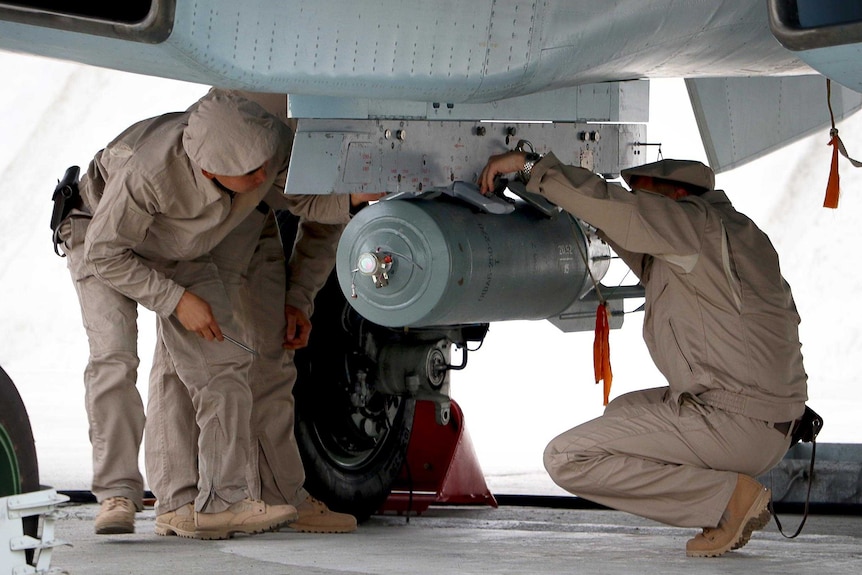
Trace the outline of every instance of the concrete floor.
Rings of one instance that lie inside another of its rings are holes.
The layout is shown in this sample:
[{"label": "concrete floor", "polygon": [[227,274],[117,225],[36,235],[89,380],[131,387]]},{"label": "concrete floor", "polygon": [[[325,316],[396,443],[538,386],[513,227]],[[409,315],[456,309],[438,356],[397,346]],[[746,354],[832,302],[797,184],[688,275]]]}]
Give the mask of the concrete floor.
[{"label": "concrete floor", "polygon": [[[151,508],[138,515],[135,535],[95,536],[92,523],[98,506],[94,504],[62,504],[55,536],[72,544],[55,550],[50,567],[71,575],[205,574],[328,575],[553,574],[574,573],[634,575],[711,573],[732,574],[862,574],[862,516],[813,515],[800,536],[790,541],[779,535],[774,522],[754,536],[746,547],[714,559],[687,559],[683,547],[695,530],[673,528],[616,511],[503,506],[498,508],[450,506],[432,507],[420,516],[374,515],[353,534],[327,535],[282,532],[240,537],[224,541],[200,541],[153,535],[154,513]],[[801,517],[787,514],[780,516],[787,532],[792,533]]]}]

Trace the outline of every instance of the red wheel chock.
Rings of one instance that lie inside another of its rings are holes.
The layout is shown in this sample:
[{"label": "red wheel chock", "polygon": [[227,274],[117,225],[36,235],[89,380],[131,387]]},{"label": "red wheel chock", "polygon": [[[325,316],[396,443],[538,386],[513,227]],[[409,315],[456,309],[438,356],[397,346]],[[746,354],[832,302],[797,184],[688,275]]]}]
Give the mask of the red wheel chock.
[{"label": "red wheel chock", "polygon": [[400,514],[420,514],[433,504],[489,505],[496,508],[498,504],[487,486],[473,446],[464,424],[464,415],[458,404],[452,400],[449,423],[439,426],[435,420],[434,403],[427,401],[417,401],[411,437],[408,446],[405,462],[392,488],[390,495],[381,507],[379,513],[394,512]]}]

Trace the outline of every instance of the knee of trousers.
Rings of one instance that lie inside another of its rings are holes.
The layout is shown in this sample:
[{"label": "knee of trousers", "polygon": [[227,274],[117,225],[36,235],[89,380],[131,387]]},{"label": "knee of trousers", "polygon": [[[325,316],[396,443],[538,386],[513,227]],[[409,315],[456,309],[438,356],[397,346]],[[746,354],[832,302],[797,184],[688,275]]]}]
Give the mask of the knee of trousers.
[{"label": "knee of trousers", "polygon": [[551,443],[545,448],[543,455],[543,463],[546,470],[553,479],[557,474],[559,470],[566,462],[566,456],[555,449],[553,443]]},{"label": "knee of trousers", "polygon": [[574,486],[580,478],[584,477],[586,469],[593,459],[586,451],[577,450],[570,440],[565,442],[565,449],[562,449],[560,444],[555,441],[551,441],[546,448],[543,455],[544,466],[550,477],[559,485],[564,485],[568,488]]}]

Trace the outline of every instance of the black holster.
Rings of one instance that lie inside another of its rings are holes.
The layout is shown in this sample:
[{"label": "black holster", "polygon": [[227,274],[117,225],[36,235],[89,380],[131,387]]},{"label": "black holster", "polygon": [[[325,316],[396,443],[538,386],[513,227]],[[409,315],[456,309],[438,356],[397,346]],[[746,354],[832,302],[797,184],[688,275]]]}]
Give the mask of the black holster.
[{"label": "black holster", "polygon": [[819,433],[823,426],[823,418],[806,405],[805,410],[794,429],[792,434],[790,446],[793,446],[800,442],[804,442],[809,443],[814,441]]},{"label": "black holster", "polygon": [[54,204],[51,217],[50,226],[52,232],[52,238],[55,253],[61,257],[66,257],[59,251],[58,246],[60,242],[59,233],[59,229],[61,224],[73,209],[80,209],[84,206],[79,191],[78,185],[80,169],[78,166],[71,166],[66,171],[63,177],[58,183],[53,192],[52,199]]}]

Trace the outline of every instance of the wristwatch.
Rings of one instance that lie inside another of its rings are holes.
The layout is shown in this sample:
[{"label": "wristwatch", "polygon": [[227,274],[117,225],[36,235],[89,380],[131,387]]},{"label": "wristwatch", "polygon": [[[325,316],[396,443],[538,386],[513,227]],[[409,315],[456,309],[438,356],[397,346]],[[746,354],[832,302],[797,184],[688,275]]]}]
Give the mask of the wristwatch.
[{"label": "wristwatch", "polygon": [[542,159],[543,155],[531,152],[525,154],[525,160],[523,168],[519,173],[519,179],[525,184],[529,181],[532,169],[537,162]]}]

